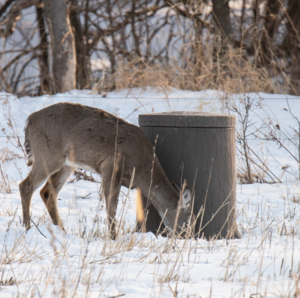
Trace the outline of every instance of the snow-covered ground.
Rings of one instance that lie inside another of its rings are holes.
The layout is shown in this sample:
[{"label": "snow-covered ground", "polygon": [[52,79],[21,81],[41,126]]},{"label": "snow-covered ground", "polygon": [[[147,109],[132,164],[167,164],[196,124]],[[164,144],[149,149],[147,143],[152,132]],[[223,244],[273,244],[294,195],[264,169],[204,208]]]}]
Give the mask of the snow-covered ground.
[{"label": "snow-covered ground", "polygon": [[[22,226],[22,210],[18,187],[18,183],[25,178],[29,170],[24,160],[22,151],[16,147],[16,138],[12,137],[8,143],[5,134],[19,135],[23,143],[23,129],[28,115],[46,106],[63,101],[74,102],[97,107],[119,116],[136,125],[139,113],[185,110],[212,112],[219,112],[223,109],[219,98],[225,98],[224,94],[209,90],[198,92],[176,90],[160,91],[149,89],[143,90],[135,89],[109,93],[104,96],[85,91],[73,91],[52,96],[17,98],[8,94],[0,93],[0,122],[5,131],[0,131],[0,163],[3,175],[0,174],[0,297],[198,297],[300,297],[300,210],[300,185],[297,179],[298,164],[288,151],[274,142],[248,138],[254,149],[283,183],[265,184],[237,185],[237,223],[242,236],[241,240],[173,240],[150,234],[131,233],[135,225],[135,190],[129,191],[122,187],[117,213],[119,224],[119,234],[116,241],[111,241],[107,236],[105,203],[99,200],[100,177],[94,176],[98,183],[80,181],[66,184],[60,194],[59,210],[67,234],[52,224],[37,190],[32,199],[32,218],[35,225],[27,233]],[[289,99],[290,110],[297,118],[300,110],[300,98],[290,96],[262,94],[246,94],[256,102],[263,99],[263,107],[257,104],[251,113],[252,131],[271,120],[281,126],[276,132],[288,150],[297,157],[297,146],[286,140],[280,133],[288,132],[295,139],[294,127],[298,132],[299,125],[288,110],[286,98]],[[243,102],[244,95],[232,95],[233,100],[237,106]],[[13,117],[14,132],[8,120]],[[12,156],[12,151],[21,157]],[[288,165],[288,171],[281,167]],[[270,128],[264,126],[267,133]]]}]

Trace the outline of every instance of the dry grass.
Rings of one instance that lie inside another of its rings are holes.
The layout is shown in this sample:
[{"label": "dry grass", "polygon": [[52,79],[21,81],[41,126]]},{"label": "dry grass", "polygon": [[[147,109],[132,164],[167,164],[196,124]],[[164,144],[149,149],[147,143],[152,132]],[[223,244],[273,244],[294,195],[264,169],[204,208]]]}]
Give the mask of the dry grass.
[{"label": "dry grass", "polygon": [[73,174],[74,174],[75,178],[69,181],[69,183],[73,183],[71,182],[82,180],[94,182],[99,182],[97,181],[96,181],[91,173],[89,174],[85,171],[81,169],[76,169]]},{"label": "dry grass", "polygon": [[200,50],[195,43],[194,47],[195,51],[193,59],[185,56],[180,59],[171,61],[166,66],[162,63],[149,65],[138,59],[134,59],[129,62],[119,62],[117,67],[115,73],[110,75],[106,74],[100,80],[94,87],[94,91],[103,92],[114,89],[130,89],[136,87],[144,88],[150,86],[167,92],[171,87],[186,90],[191,90],[195,91],[209,89],[217,89],[230,88],[233,93],[257,92],[276,93],[289,93],[291,86],[291,82],[287,76],[281,77],[277,77],[271,76],[269,71],[264,68],[259,68],[246,58],[243,52],[239,49],[235,49],[229,48],[224,55],[215,56],[212,46],[206,44],[205,49]]},{"label": "dry grass", "polygon": [[7,169],[10,164],[14,165],[22,178],[21,169],[17,165],[17,160],[25,158],[25,152],[22,144],[21,143],[19,133],[17,129],[15,121],[12,113],[8,98],[8,96],[3,96],[5,97],[0,98],[0,107],[2,108],[3,116],[4,116],[0,121],[0,126],[2,132],[6,138],[7,143],[10,143],[14,147],[18,149],[19,154],[16,153],[10,150],[6,147],[0,148],[0,192],[4,192],[9,193],[11,192],[10,186],[10,182],[7,173]]},{"label": "dry grass", "polygon": [[[8,176],[5,172],[5,168],[4,166],[6,162],[7,164],[6,154],[5,154],[8,150],[9,149],[5,148],[0,151],[2,151],[0,157],[0,172],[1,176],[0,187],[0,192],[10,193],[11,191],[10,184],[10,180],[9,182]],[[3,153],[4,150],[4,155]]]}]

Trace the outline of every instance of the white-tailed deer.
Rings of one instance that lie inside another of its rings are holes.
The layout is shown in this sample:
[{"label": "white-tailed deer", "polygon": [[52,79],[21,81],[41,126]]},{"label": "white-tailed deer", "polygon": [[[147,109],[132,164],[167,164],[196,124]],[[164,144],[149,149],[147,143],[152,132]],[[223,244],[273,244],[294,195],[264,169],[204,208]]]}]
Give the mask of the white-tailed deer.
[{"label": "white-tailed deer", "polygon": [[154,153],[154,148],[139,127],[130,124],[102,110],[78,104],[64,103],[58,103],[31,114],[28,118],[25,130],[25,144],[28,161],[28,165],[32,166],[31,170],[26,179],[21,182],[19,186],[23,211],[23,223],[26,228],[30,228],[30,206],[33,193],[43,182],[48,180],[40,192],[42,199],[46,206],[53,223],[62,227],[62,223],[57,208],[57,202],[58,194],[72,172],[78,167],[101,175],[108,217],[111,238],[115,239],[115,215],[121,185],[129,187],[132,172],[135,167],[135,174],[132,187],[139,188],[144,196],[150,196],[153,205],[164,219],[164,223],[171,230],[175,227],[177,231],[189,223],[191,214],[191,194],[189,189],[184,189],[181,200],[179,193],[169,181]]}]

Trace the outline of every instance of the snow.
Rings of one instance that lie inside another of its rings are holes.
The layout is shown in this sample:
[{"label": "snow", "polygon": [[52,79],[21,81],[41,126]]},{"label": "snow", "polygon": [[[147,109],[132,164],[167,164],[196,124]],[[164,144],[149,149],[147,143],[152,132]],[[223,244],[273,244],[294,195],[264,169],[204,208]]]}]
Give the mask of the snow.
[{"label": "snow", "polygon": [[[180,240],[157,237],[151,233],[134,233],[136,191],[122,188],[118,206],[119,235],[116,241],[109,240],[107,233],[105,203],[99,200],[100,178],[95,176],[99,182],[78,181],[66,184],[59,195],[59,212],[64,223],[65,233],[52,224],[38,191],[34,193],[31,210],[34,224],[27,233],[22,226],[22,210],[18,187],[19,182],[26,177],[29,170],[24,159],[0,163],[3,173],[9,181],[11,192],[5,193],[3,176],[0,181],[0,282],[0,297],[182,297],[270,297],[294,297],[299,285],[300,245],[300,203],[299,182],[297,178],[298,164],[285,149],[273,142],[254,139],[251,143],[256,152],[263,152],[271,170],[281,179],[282,183],[237,185],[237,223],[243,238],[232,240],[210,240],[198,239]],[[198,110],[208,112],[222,112],[221,99],[225,94],[211,90],[196,92],[177,90],[155,90],[147,88],[116,91],[105,94],[94,94],[89,90],[82,91],[74,90],[67,93],[50,96],[16,98],[12,94],[0,93],[0,122],[6,133],[11,133],[6,116],[10,110],[22,143],[26,118],[33,112],[52,104],[65,101],[94,106],[119,116],[138,126],[138,114],[174,110]],[[238,106],[247,95],[257,103],[262,98],[264,108],[258,107],[251,113],[251,121],[256,124],[250,127],[250,131],[269,121],[264,111],[271,111],[273,122],[282,128],[278,133],[288,132],[294,136],[299,127],[297,122],[287,110],[287,97],[292,112],[299,118],[300,100],[296,96],[260,94],[230,95]],[[21,150],[16,145],[15,137],[8,143],[3,130],[0,134],[0,160],[6,147],[11,151],[23,157]],[[286,140],[285,145],[297,156],[297,148]],[[286,164],[290,166],[288,171],[283,171],[281,167]]]}]

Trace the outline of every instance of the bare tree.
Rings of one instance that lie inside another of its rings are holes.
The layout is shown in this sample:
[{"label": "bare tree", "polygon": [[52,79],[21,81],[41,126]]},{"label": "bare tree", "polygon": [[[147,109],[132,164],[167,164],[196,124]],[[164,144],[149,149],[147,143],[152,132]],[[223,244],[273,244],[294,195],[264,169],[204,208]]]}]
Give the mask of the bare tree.
[{"label": "bare tree", "polygon": [[261,46],[261,62],[263,66],[270,64],[274,58],[275,53],[276,50],[274,46],[274,37],[278,28],[277,28],[280,23],[279,13],[281,6],[280,0],[266,0],[265,11],[264,28],[262,33]]},{"label": "bare tree", "polygon": [[33,5],[39,5],[41,4],[41,0],[21,0],[19,1],[9,0],[4,3],[0,10],[0,16],[4,13],[7,8],[12,4],[8,13],[6,17],[6,20],[0,24],[0,37],[7,37],[14,33],[16,26],[16,22],[20,19],[22,10],[29,7]]},{"label": "bare tree", "polygon": [[72,0],[72,5],[73,9],[70,10],[70,22],[73,32],[75,40],[76,56],[76,87],[80,89],[86,88],[91,86],[90,75],[90,56],[87,42],[85,37],[88,35],[89,21],[87,14],[88,14],[89,0],[86,1],[85,6],[84,18],[85,18],[84,24],[81,24],[80,19],[80,9],[79,11],[80,6],[78,4],[78,0]]},{"label": "bare tree", "polygon": [[293,82],[293,87],[290,91],[290,93],[295,94],[300,94],[300,82],[299,84],[300,78],[300,20],[299,16],[300,12],[300,2],[297,0],[289,0],[288,3],[287,10],[286,8],[285,13],[287,20],[287,32],[286,37],[284,41],[283,46],[288,57],[290,57],[290,68],[291,78]]},{"label": "bare tree", "polygon": [[76,88],[76,58],[75,45],[73,33],[69,23],[67,5],[65,0],[53,0],[49,1],[44,1],[44,14],[50,35],[51,45],[52,66],[53,86],[54,92],[64,92]]},{"label": "bare tree", "polygon": [[230,15],[229,0],[212,0],[213,8],[213,19],[218,32],[221,36],[222,40],[229,39],[231,38],[232,34],[232,30],[231,26]]},{"label": "bare tree", "polygon": [[49,49],[48,35],[46,31],[46,28],[44,18],[43,8],[36,5],[36,9],[38,25],[39,36],[40,40],[39,47],[40,52],[38,56],[38,59],[40,71],[40,87],[39,94],[42,94],[51,92],[51,79],[49,73],[49,62],[48,47]]}]

